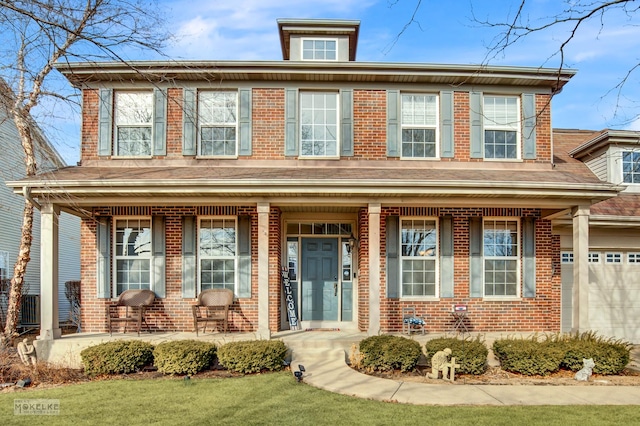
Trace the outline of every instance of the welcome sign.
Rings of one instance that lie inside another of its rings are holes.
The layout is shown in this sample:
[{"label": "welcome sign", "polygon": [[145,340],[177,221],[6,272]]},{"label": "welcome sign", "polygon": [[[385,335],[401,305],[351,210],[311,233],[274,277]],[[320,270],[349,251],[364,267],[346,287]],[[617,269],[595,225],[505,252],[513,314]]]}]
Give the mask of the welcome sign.
[{"label": "welcome sign", "polygon": [[291,283],[288,270],[284,267],[282,270],[282,280],[284,292],[284,296],[286,305],[287,312],[290,328],[292,330],[299,330],[299,325],[296,312],[295,301],[292,290]]}]

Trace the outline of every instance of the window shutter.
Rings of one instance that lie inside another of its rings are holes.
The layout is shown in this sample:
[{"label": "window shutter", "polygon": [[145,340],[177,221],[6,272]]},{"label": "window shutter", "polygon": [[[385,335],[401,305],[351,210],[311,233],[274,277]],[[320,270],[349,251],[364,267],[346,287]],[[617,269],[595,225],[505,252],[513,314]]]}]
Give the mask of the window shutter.
[{"label": "window shutter", "polygon": [[153,286],[152,288],[158,298],[166,298],[166,273],[165,236],[165,216],[154,216],[152,225],[153,231],[152,245],[153,265]]},{"label": "window shutter", "polygon": [[483,112],[482,103],[483,99],[482,92],[470,92],[470,121],[471,125],[470,134],[470,158],[483,158]]},{"label": "window shutter", "polygon": [[248,88],[239,90],[239,118],[238,122],[239,138],[239,155],[246,156],[251,156],[252,152],[252,128],[251,124],[252,112],[252,89]]},{"label": "window shutter", "polygon": [[237,296],[240,298],[251,298],[251,216],[238,216],[238,292]]},{"label": "window shutter", "polygon": [[398,90],[387,90],[387,157],[400,157],[400,144],[399,140],[400,128],[400,94]]},{"label": "window shutter", "polygon": [[111,282],[110,273],[111,269],[110,248],[110,241],[111,233],[110,218],[104,217],[98,219],[96,234],[96,243],[98,248],[97,255],[97,298],[111,298]]},{"label": "window shutter", "polygon": [[535,159],[537,154],[536,153],[536,117],[535,98],[535,94],[531,93],[522,94],[523,134],[523,159]]},{"label": "window shutter", "polygon": [[167,100],[167,89],[155,89],[154,91],[154,114],[153,137],[153,155],[158,156],[166,156],[166,142]]},{"label": "window shutter", "polygon": [[440,274],[441,287],[440,296],[442,298],[450,298],[454,297],[454,243],[453,220],[453,216],[445,216],[440,219],[440,245],[441,249],[440,258],[441,263]]},{"label": "window shutter", "polygon": [[184,216],[182,223],[182,282],[182,298],[196,298],[196,287],[197,269],[196,264],[197,238],[196,233],[197,229],[195,216]]},{"label": "window shutter", "polygon": [[532,217],[525,217],[523,220],[523,288],[524,286],[523,296],[527,298],[531,298],[536,296],[536,270],[535,263],[536,259],[535,246],[535,219]]},{"label": "window shutter", "polygon": [[285,91],[285,156],[298,156],[298,151],[298,89],[287,88]]},{"label": "window shutter", "polygon": [[453,100],[453,91],[442,91],[440,94],[440,102],[441,106],[440,111],[440,120],[441,156],[443,158],[454,158],[454,132],[453,119],[454,115]]},{"label": "window shutter", "polygon": [[470,282],[470,297],[483,297],[483,282],[482,247],[483,243],[482,232],[482,219],[478,217],[472,217],[469,224],[470,254],[469,270]]},{"label": "window shutter", "polygon": [[400,284],[399,263],[399,255],[398,251],[399,247],[399,216],[386,216],[386,259],[387,269],[386,273],[387,285],[387,298],[400,298],[400,293],[399,288]]},{"label": "window shutter", "polygon": [[98,138],[98,156],[110,156],[112,151],[113,127],[113,89],[99,89],[99,115]]},{"label": "window shutter", "polygon": [[183,155],[190,155],[195,156],[197,153],[196,147],[197,135],[197,121],[196,94],[196,90],[184,88],[183,91]]},{"label": "window shutter", "polygon": [[353,126],[353,90],[349,89],[345,89],[340,91],[341,99],[341,156],[354,156]]}]

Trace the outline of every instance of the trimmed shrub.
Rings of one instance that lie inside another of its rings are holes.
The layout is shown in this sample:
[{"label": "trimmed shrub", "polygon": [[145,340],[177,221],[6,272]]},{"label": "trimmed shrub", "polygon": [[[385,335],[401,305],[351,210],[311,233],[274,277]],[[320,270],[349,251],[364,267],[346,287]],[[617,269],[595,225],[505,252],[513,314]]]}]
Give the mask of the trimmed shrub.
[{"label": "trimmed shrub", "polygon": [[226,343],[218,348],[217,353],[219,363],[231,371],[247,374],[248,373],[256,373],[267,370],[270,371],[277,371],[282,369],[287,352],[287,348],[283,341],[277,340],[256,340],[252,341],[242,341]]},{"label": "trimmed shrub", "polygon": [[583,359],[593,358],[595,365],[593,372],[597,374],[610,375],[620,374],[630,361],[630,353],[632,344],[624,341],[598,336],[593,332],[586,332],[567,335],[556,335],[550,339],[564,351],[564,357],[560,367],[573,371],[577,371],[581,369],[583,365]]},{"label": "trimmed shrub", "polygon": [[565,352],[556,344],[548,340],[543,342],[538,342],[537,335],[527,339],[522,339],[508,338],[496,340],[493,345],[494,356],[499,360],[503,370],[518,373],[525,375],[545,375],[559,370]]},{"label": "trimmed shrub", "polygon": [[480,375],[486,370],[488,350],[484,342],[480,340],[480,335],[474,339],[468,338],[463,339],[451,338],[438,338],[427,341],[425,345],[425,356],[429,367],[432,358],[435,353],[446,348],[450,348],[452,352],[451,357],[456,357],[456,363],[460,364],[460,368],[456,370],[461,374],[467,374]]},{"label": "trimmed shrub", "polygon": [[154,364],[160,372],[167,374],[195,374],[211,366],[215,358],[216,350],[216,346],[214,343],[192,340],[182,340],[161,343],[156,346],[153,352],[154,358]]},{"label": "trimmed shrub", "polygon": [[80,353],[85,372],[89,375],[108,374],[129,373],[141,370],[144,366],[152,364],[153,360],[153,345],[147,342],[131,340],[127,341],[122,340],[104,343],[86,348]]},{"label": "trimmed shrub", "polygon": [[370,370],[389,371],[398,369],[403,372],[410,371],[414,369],[421,355],[421,349],[420,344],[416,341],[398,336],[384,335],[372,336],[361,341],[359,348],[362,359],[361,366]]}]

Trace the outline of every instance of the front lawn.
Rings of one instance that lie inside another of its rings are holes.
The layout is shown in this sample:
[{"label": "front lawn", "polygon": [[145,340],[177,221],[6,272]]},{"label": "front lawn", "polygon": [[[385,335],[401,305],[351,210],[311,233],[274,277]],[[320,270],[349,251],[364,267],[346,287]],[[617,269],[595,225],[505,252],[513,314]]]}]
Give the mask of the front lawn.
[{"label": "front lawn", "polygon": [[[638,406],[576,406],[450,407],[417,406],[364,400],[323,391],[295,381],[289,371],[232,378],[194,378],[187,382],[180,377],[141,380],[133,378],[98,381],[41,390],[34,389],[0,393],[0,425],[34,425],[39,424],[56,425],[109,424],[144,425],[151,424],[174,425],[208,424],[225,425],[275,424],[282,425],[414,425],[418,424],[529,425],[556,425],[578,424],[582,425],[633,424],[638,420]],[[60,415],[34,416],[14,415],[13,399],[60,399]]]}]

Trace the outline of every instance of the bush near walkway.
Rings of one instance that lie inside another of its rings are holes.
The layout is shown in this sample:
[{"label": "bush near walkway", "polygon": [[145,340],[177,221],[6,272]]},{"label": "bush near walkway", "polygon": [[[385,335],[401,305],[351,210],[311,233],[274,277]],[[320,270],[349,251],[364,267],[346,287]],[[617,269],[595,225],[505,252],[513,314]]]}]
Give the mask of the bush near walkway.
[{"label": "bush near walkway", "polygon": [[119,341],[108,342],[89,347],[81,351],[81,358],[85,371],[87,375],[128,373],[139,371],[144,367],[153,363],[153,345],[147,342],[132,340],[121,340]]},{"label": "bush near walkway", "polygon": [[153,352],[154,360],[154,364],[158,371],[167,374],[195,374],[208,368],[212,365],[215,359],[216,347],[214,343],[192,340],[180,340],[161,343],[156,346]]},{"label": "bush near walkway", "polygon": [[242,373],[258,373],[262,371],[276,371],[281,370],[284,366],[284,361],[288,350],[283,341],[277,340],[256,340],[252,341],[245,341],[231,342],[223,345],[218,348],[217,353],[219,363],[230,371]]},{"label": "bush near walkway", "polygon": [[361,363],[362,367],[371,371],[389,371],[397,369],[403,372],[412,371],[417,364],[421,354],[421,345],[416,341],[399,336],[385,335],[368,337],[360,342],[359,349],[362,359]]},{"label": "bush near walkway", "polygon": [[425,355],[428,365],[430,366],[433,355],[437,352],[449,347],[452,351],[451,357],[456,357],[456,362],[461,366],[455,371],[461,374],[467,374],[478,375],[485,372],[487,363],[488,350],[485,344],[480,338],[480,335],[473,339],[469,338],[462,339],[442,337],[430,340],[425,343]]}]

